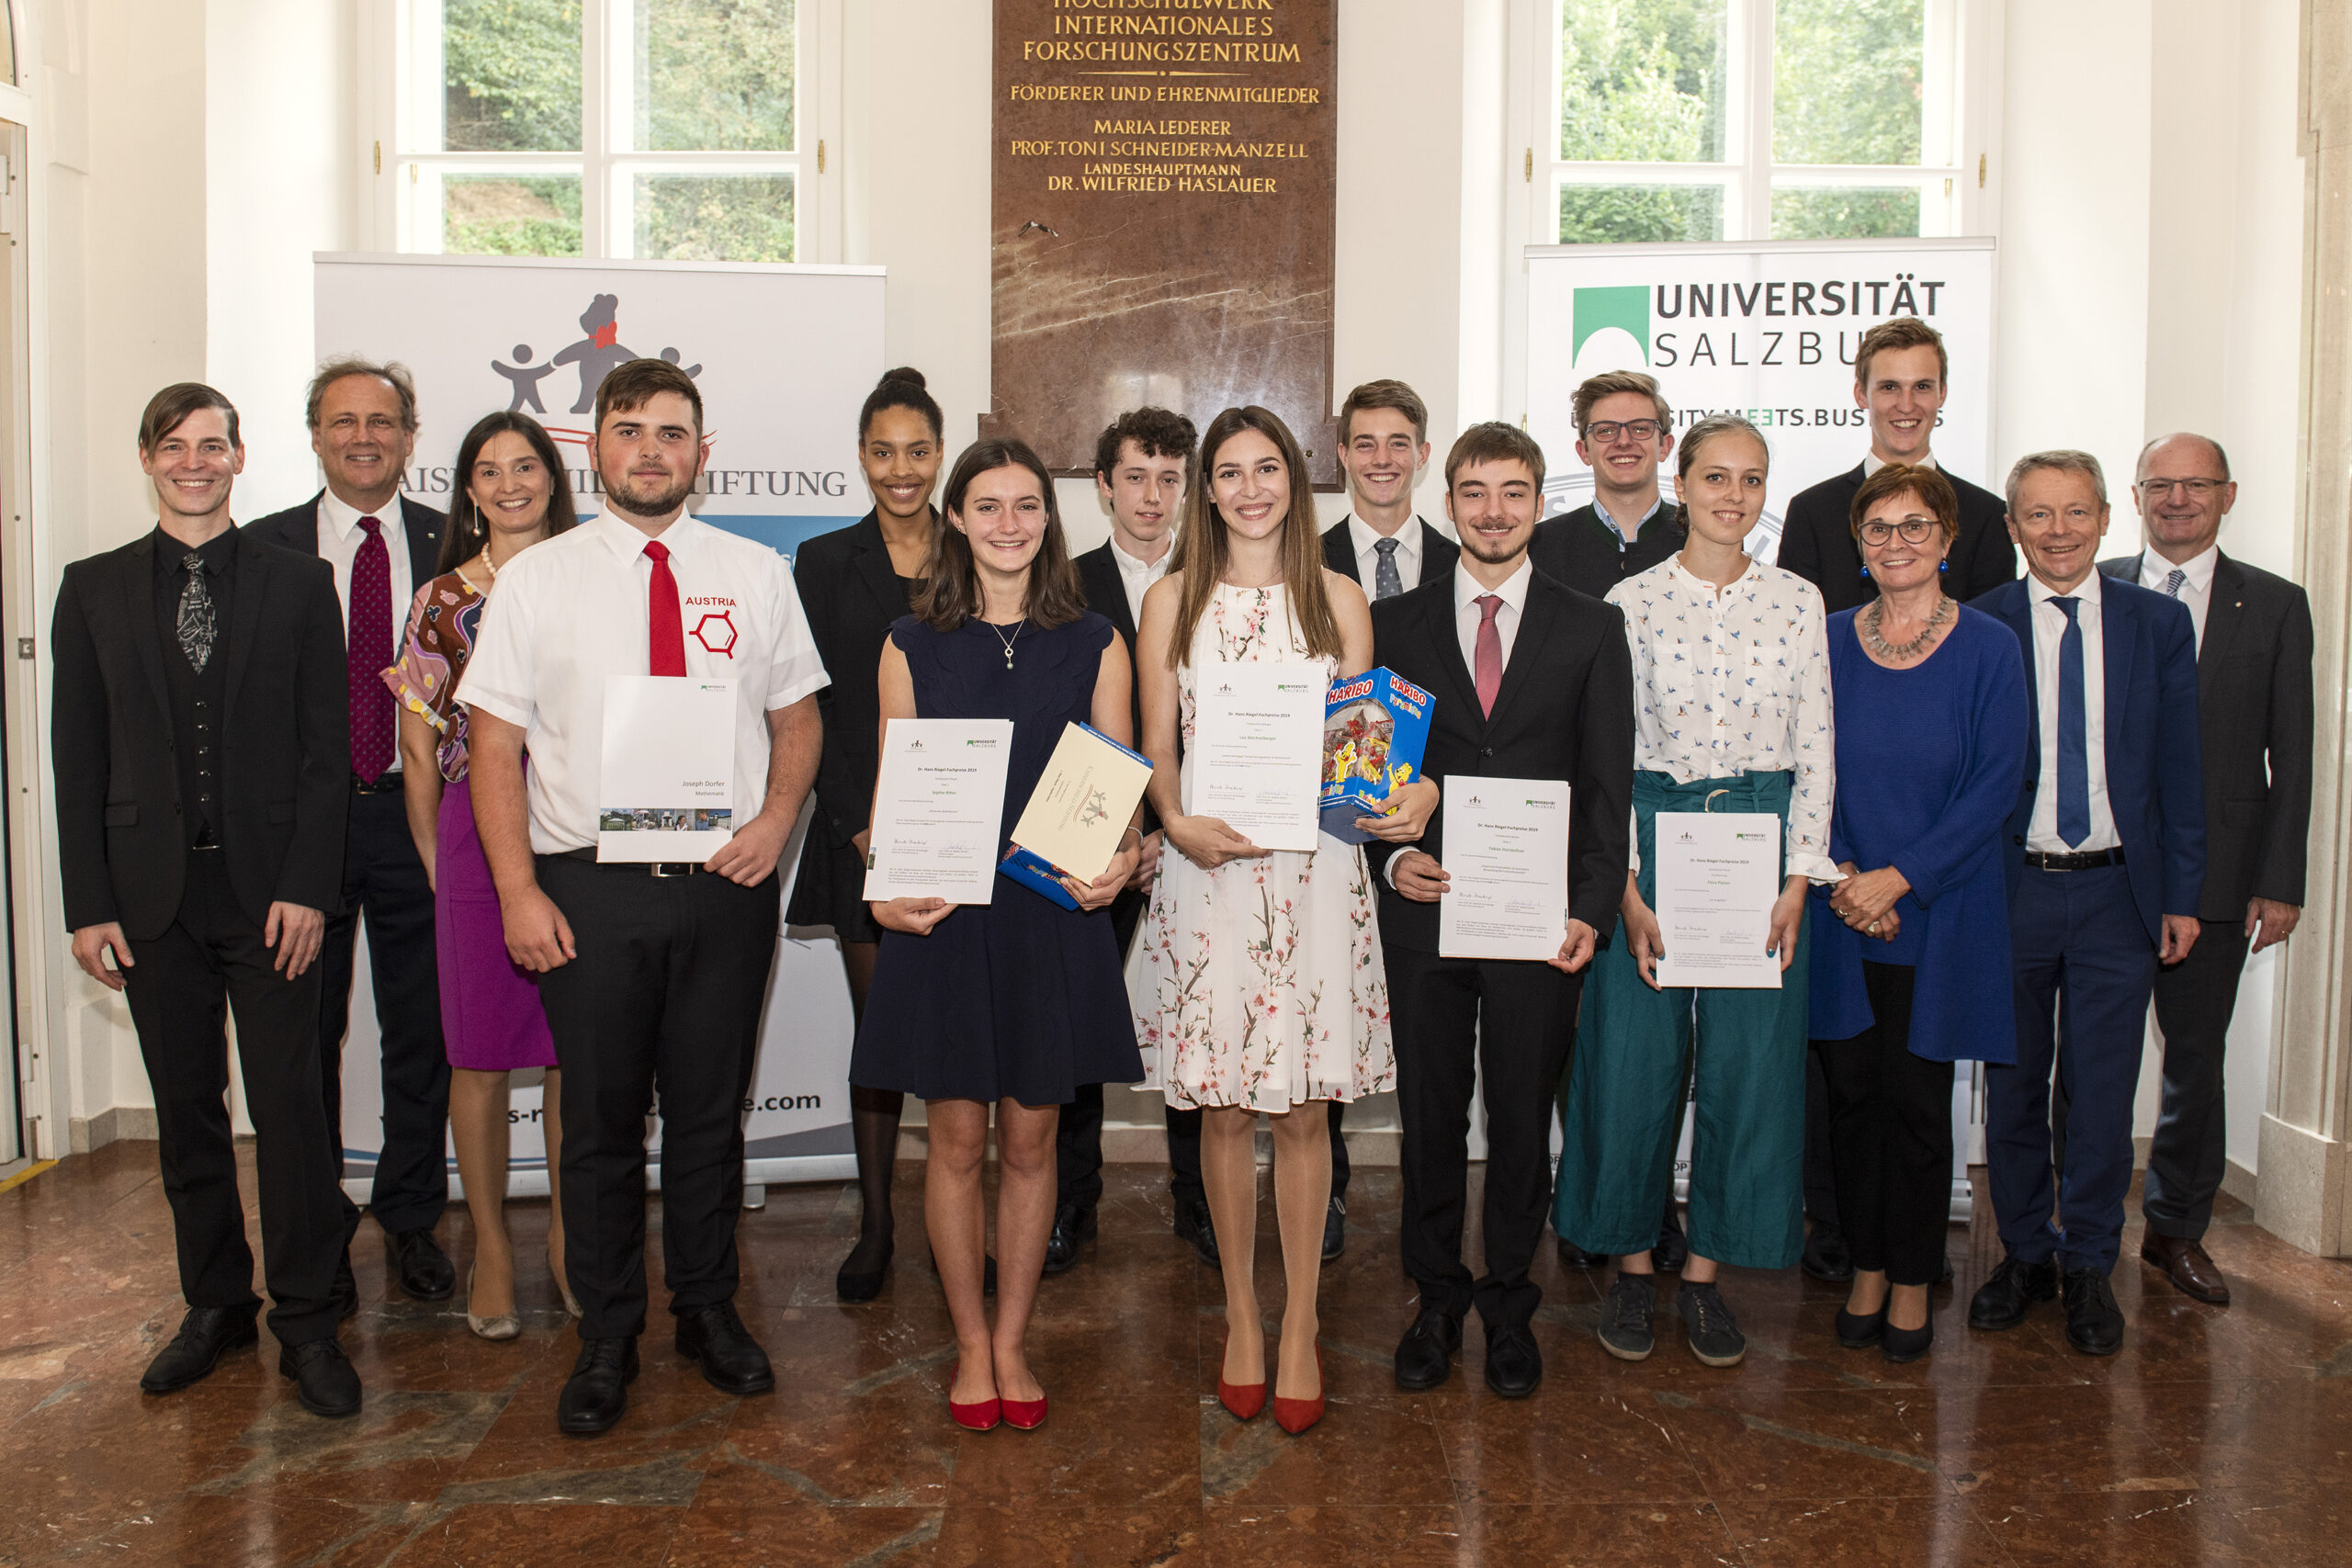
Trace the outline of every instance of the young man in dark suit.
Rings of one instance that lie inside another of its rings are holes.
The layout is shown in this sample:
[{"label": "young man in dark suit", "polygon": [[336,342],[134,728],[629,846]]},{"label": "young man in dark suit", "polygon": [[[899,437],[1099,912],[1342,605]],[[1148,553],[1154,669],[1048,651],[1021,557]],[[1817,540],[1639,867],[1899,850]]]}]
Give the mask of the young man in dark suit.
[{"label": "young man in dark suit", "polygon": [[1593,501],[1538,524],[1530,553],[1538,571],[1590,597],[1602,598],[1618,583],[1664,561],[1681,548],[1689,534],[1679,504],[1663,501],[1657,473],[1675,447],[1672,411],[1655,378],[1638,371],[1611,371],[1591,377],[1580,385],[1572,401],[1577,429],[1577,456],[1593,470]]},{"label": "young man in dark suit", "polygon": [[[2131,1124],[2148,1010],[2159,965],[2181,964],[2198,944],[2206,844],[2194,628],[2183,604],[2093,569],[2109,515],[2100,467],[2087,453],[2052,450],[2021,457],[2007,479],[2009,525],[2030,570],[1977,603],[2015,632],[2026,661],[2033,727],[2007,851],[2018,1036],[2015,1065],[1988,1066],[1987,1152],[1993,1202],[2007,1256],[1971,1302],[1972,1328],[2008,1329],[2064,1286],[2067,1341],[2081,1353],[2106,1356],[2120,1348],[2125,1322],[2108,1279],[2117,1259],[2134,1154]],[[2063,1170],[2053,1171],[2051,1108],[2053,1068],[2066,1091]]]},{"label": "young man in dark suit", "polygon": [[2178,600],[2189,610],[2195,634],[2208,853],[2197,941],[2184,962],[2158,970],[2154,1000],[2164,1045],[2162,1100],[2144,1184],[2143,1258],[2193,1299],[2226,1306],[2230,1287],[2200,1244],[2226,1166],[2223,1062],[2226,1039],[2245,958],[2290,936],[2303,903],[2313,755],[2313,626],[2303,589],[2220,552],[2217,535],[2237,495],[2225,454],[2211,438],[2182,433],[2152,441],[2140,457],[2133,492],[2148,542],[2143,554],[2101,561],[2101,572]]},{"label": "young man in dark suit", "polygon": [[[383,1126],[369,1205],[385,1235],[389,1271],[404,1293],[418,1300],[445,1300],[455,1287],[454,1269],[433,1234],[447,1200],[446,1134],[449,1076],[440,1021],[432,887],[408,828],[396,739],[397,708],[379,673],[392,662],[414,591],[435,576],[445,516],[401,493],[418,422],[413,383],[401,366],[341,357],[322,364],[309,387],[306,419],[327,482],[313,500],[251,525],[257,537],[330,564],[346,629],[349,824],[339,910],[328,923],[322,957],[321,1019],[324,1101],[338,1150],[342,1149],[341,1073],[358,920],[364,912],[380,1043]],[[346,1314],[356,1309],[356,1295],[346,1258],[337,1282]]]},{"label": "young man in dark suit", "polygon": [[[1422,773],[1452,795],[1485,778],[1564,780],[1571,785],[1566,939],[1549,962],[1442,957],[1438,904],[1448,886],[1442,820],[1410,849],[1367,848],[1380,882],[1379,912],[1395,1029],[1403,1133],[1402,1262],[1419,1290],[1419,1312],[1395,1352],[1395,1379],[1408,1391],[1433,1388],[1447,1381],[1465,1312],[1475,1303],[1487,1331],[1486,1382],[1506,1398],[1531,1394],[1542,1378],[1542,1359],[1530,1326],[1542,1292],[1528,1276],[1550,1201],[1550,1107],[1568,1058],[1585,967],[1613,923],[1627,875],[1634,719],[1630,660],[1620,612],[1538,573],[1526,555],[1541,503],[1544,461],[1540,447],[1517,427],[1493,422],[1464,431],[1446,459],[1447,511],[1464,544],[1454,571],[1372,609],[1379,661],[1435,697]],[[1485,1271],[1476,1279],[1463,1261],[1469,1100],[1482,1067],[1488,1144],[1484,1205]]]},{"label": "young man in dark suit", "polygon": [[347,739],[342,630],[327,568],[273,547],[231,521],[231,491],[244,461],[235,409],[214,389],[187,382],[158,392],[141,421],[140,458],[160,498],[158,526],[128,546],[66,568],[54,608],[52,745],[64,913],[76,964],[99,984],[125,993],[156,1102],[163,1179],[173,1214],[186,1318],[141,1380],[148,1393],[168,1393],[206,1377],[228,1350],[255,1342],[256,1301],[228,1110],[224,1008],[234,1005],[247,1108],[254,1125],[265,1272],[280,1364],[308,1410],[335,1417],[358,1412],[360,1380],[336,1343],[335,1269],[350,1232],[320,1084],[317,953],[341,885]]}]

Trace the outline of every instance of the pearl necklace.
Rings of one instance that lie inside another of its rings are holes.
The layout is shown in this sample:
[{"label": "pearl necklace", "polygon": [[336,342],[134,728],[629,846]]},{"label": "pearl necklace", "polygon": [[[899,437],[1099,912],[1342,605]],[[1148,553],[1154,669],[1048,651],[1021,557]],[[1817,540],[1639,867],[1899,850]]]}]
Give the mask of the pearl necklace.
[{"label": "pearl necklace", "polygon": [[1879,629],[1885,602],[1883,597],[1871,604],[1858,620],[1858,627],[1869,650],[1883,659],[1898,660],[1906,660],[1921,652],[1934,637],[1940,627],[1951,618],[1953,600],[1939,594],[1937,606],[1917,636],[1904,644],[1891,644],[1883,637]]}]

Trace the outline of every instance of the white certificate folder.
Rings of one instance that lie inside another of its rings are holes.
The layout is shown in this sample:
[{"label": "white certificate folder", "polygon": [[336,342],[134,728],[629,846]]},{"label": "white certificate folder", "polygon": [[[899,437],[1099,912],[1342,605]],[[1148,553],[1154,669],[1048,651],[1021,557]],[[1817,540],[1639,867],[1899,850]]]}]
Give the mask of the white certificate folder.
[{"label": "white certificate folder", "polygon": [[954,904],[989,904],[992,898],[1013,727],[1010,720],[893,719],[888,722],[882,747],[864,895],[871,902],[903,897],[941,898]]},{"label": "white certificate folder", "polygon": [[1186,810],[1216,818],[1261,849],[1312,852],[1317,845],[1324,721],[1328,686],[1319,665],[1298,662],[1223,664],[1199,671]]},{"label": "white certificate folder", "polygon": [[599,782],[597,859],[606,862],[705,862],[728,841],[732,832],[736,681],[662,676],[614,676],[606,680]]},{"label": "white certificate folder", "polygon": [[1087,884],[1102,874],[1117,853],[1151,773],[1150,762],[1140,754],[1087,725],[1069,722],[1013,831],[1013,841],[999,866],[1000,873],[1074,910],[1077,902],[1060,882],[1062,875]]},{"label": "white certificate folder", "polygon": [[1448,957],[1546,961],[1556,957],[1566,939],[1567,864],[1571,788],[1565,781],[1456,775],[1444,780],[1442,861],[1449,885],[1440,902],[1440,954]]},{"label": "white certificate folder", "polygon": [[1664,951],[1656,970],[1660,986],[1726,988],[1779,988],[1783,983],[1779,956],[1768,951],[1770,910],[1780,890],[1782,822],[1776,813],[1661,813],[1655,819],[1657,913]]}]

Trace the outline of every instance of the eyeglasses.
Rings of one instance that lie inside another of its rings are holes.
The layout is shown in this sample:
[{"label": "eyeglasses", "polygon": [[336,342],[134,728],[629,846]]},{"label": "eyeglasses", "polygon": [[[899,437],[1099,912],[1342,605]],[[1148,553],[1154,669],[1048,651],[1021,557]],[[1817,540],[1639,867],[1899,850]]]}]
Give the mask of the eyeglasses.
[{"label": "eyeglasses", "polygon": [[1867,545],[1874,547],[1885,546],[1897,533],[1905,542],[1915,545],[1923,543],[1940,527],[1935,520],[1908,518],[1899,524],[1873,521],[1863,523],[1859,529],[1860,537]]},{"label": "eyeglasses", "polygon": [[1613,443],[1621,433],[1631,435],[1635,441],[1647,442],[1658,436],[1662,429],[1660,423],[1655,420],[1635,420],[1628,422],[1598,422],[1586,426],[1583,434],[1586,440],[1604,445]]},{"label": "eyeglasses", "polygon": [[2149,478],[2139,480],[2139,489],[2149,498],[2160,500],[2166,498],[2177,490],[2184,490],[2191,500],[2202,502],[2229,481],[2202,478],[2176,479],[2157,478]]}]

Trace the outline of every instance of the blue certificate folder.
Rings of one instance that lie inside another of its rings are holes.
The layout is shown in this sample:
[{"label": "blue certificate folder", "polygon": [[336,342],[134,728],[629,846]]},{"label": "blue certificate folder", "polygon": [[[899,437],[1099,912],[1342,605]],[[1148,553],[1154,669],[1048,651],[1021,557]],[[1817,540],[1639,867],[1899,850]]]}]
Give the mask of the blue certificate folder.
[{"label": "blue certificate folder", "polygon": [[[1000,861],[999,874],[1038,893],[1068,909],[1076,910],[1079,903],[1059,880],[1065,873],[1042,856],[1012,841]],[[1150,765],[1148,758],[1086,724],[1069,727],[1148,769]],[[1135,808],[1135,799],[1129,798],[1122,806],[1116,800],[1107,803],[1123,813],[1118,818],[1123,824]]]},{"label": "blue certificate folder", "polygon": [[1343,842],[1363,843],[1373,836],[1352,825],[1358,817],[1380,815],[1382,799],[1417,777],[1426,749],[1434,702],[1430,694],[1383,666],[1334,682],[1327,700],[1319,814],[1320,831]]}]

